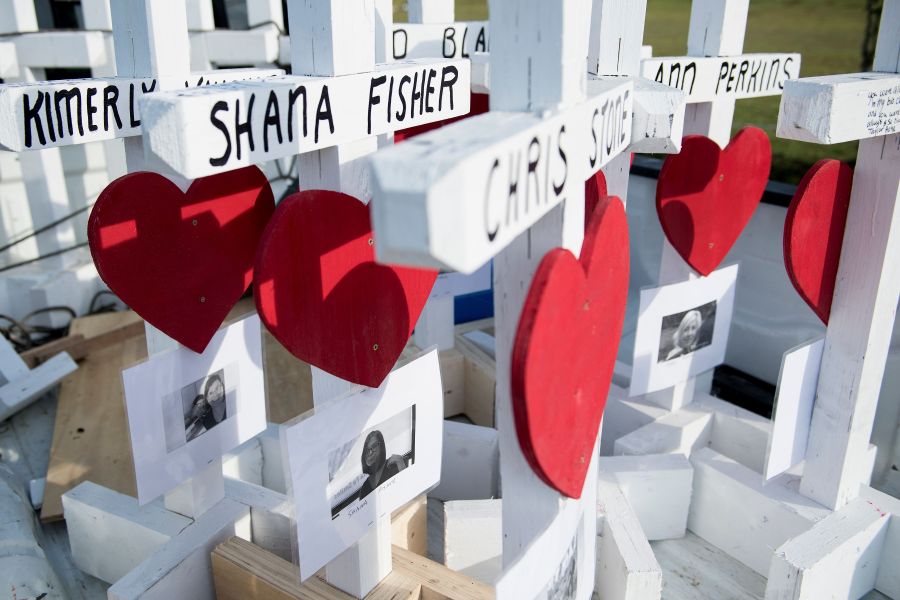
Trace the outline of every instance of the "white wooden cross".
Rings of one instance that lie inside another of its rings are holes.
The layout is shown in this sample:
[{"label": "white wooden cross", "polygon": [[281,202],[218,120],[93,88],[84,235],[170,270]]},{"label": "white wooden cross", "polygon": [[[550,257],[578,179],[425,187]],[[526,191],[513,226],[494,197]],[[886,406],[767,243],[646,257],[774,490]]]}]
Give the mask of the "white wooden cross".
[{"label": "white wooden cross", "polygon": [[856,498],[868,472],[865,463],[900,290],[900,211],[897,207],[900,191],[900,7],[898,0],[884,2],[873,72],[802,79],[786,83],[776,132],[779,137],[822,144],[860,140],[850,204],[817,390],[800,492],[835,511]]},{"label": "white wooden cross", "polygon": [[[742,54],[750,0],[693,0],[688,37],[688,56],[644,59],[640,65],[644,76],[684,90],[689,105],[685,113],[684,133],[708,136],[724,149],[730,140],[736,99],[780,95],[786,82],[799,76],[801,58],[799,54]],[[664,237],[658,284],[663,285],[698,278],[696,274]],[[693,377],[675,386],[648,394],[648,400],[674,411],[692,401],[698,379]]]},{"label": "white wooden cross", "polygon": [[[523,458],[514,429],[510,388],[511,352],[518,318],[534,271],[545,252],[560,245],[578,254],[584,234],[584,181],[631,144],[634,83],[628,80],[587,79],[589,0],[553,2],[498,0],[490,3],[492,42],[490,57],[492,111],[414,138],[396,147],[380,151],[371,159],[375,184],[373,213],[381,260],[416,265],[443,266],[469,273],[494,256],[495,314],[497,373],[497,420],[500,439],[503,494],[504,565],[509,565],[546,529],[576,501],[565,499],[540,481]],[[593,534],[596,523],[592,517],[582,524]],[[597,483],[589,477],[587,490]]]}]

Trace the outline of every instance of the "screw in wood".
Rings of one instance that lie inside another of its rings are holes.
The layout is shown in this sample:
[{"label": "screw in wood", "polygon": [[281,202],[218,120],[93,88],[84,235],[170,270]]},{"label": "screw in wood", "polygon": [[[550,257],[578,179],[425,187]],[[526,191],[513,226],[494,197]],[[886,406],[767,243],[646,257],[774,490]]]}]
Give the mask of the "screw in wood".
[{"label": "screw in wood", "polygon": [[376,342],[373,346],[373,351],[378,351],[379,347],[379,346]]},{"label": "screw in wood", "polygon": [[205,303],[205,296],[201,296],[200,298],[200,302],[203,303]]},{"label": "screw in wood", "polygon": [[371,246],[375,245],[374,244],[374,240],[373,238],[369,238],[368,240],[368,244]]}]

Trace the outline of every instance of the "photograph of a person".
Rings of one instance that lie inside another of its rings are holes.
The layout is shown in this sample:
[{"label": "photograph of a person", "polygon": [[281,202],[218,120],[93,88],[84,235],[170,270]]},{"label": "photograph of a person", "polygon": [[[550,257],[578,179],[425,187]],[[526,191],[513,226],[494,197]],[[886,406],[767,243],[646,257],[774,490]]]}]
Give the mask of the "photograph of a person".
[{"label": "photograph of a person", "polygon": [[413,463],[415,459],[415,404],[407,409],[361,434],[356,438],[329,453],[329,497],[331,504],[332,518],[336,518],[345,509],[357,501],[361,501]]},{"label": "photograph of a person", "polygon": [[676,359],[690,354],[711,344],[715,327],[716,307],[716,300],[710,302],[692,309],[663,317],[661,327],[657,362],[664,362]]},{"label": "photograph of a person", "polygon": [[[220,370],[201,381],[195,382],[182,388],[182,394],[184,417],[185,439],[189,442],[219,424],[227,418],[225,395],[224,370]],[[196,388],[202,386],[202,393],[197,393]]]},{"label": "photograph of a person", "polygon": [[167,451],[170,452],[201,436],[226,420],[230,416],[227,401],[225,369],[220,369],[185,386],[165,398],[163,404]]}]

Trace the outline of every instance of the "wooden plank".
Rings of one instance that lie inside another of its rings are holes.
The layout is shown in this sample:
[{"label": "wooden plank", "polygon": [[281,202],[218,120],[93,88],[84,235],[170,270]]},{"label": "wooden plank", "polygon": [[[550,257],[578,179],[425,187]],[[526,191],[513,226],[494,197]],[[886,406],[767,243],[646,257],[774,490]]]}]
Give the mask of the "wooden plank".
[{"label": "wooden plank", "polygon": [[[301,586],[295,565],[239,538],[233,538],[216,547],[212,554],[212,565],[218,600],[246,600],[251,597],[260,600],[350,600],[352,597],[314,576]],[[488,586],[475,581],[407,550],[393,546],[393,570],[366,598],[370,600],[439,600],[452,598],[456,600],[486,600],[494,598],[493,590]]]},{"label": "wooden plank", "polygon": [[[381,150],[372,160],[373,185],[379,201],[372,206],[373,225],[380,244],[375,248],[379,260],[411,265],[445,268],[471,274],[575,192],[574,187],[584,188],[584,181],[628,146],[631,140],[633,105],[633,81],[592,81],[589,98],[569,108],[544,114],[492,111],[416,137],[390,149]],[[495,103],[496,90],[492,90],[491,103]]]},{"label": "wooden plank", "polygon": [[722,57],[656,57],[643,60],[641,64],[641,74],[651,80],[682,90],[685,94],[687,103],[710,102],[720,98],[741,99],[780,95],[789,81],[799,77],[801,62],[800,53],[767,53]]},{"label": "wooden plank", "polygon": [[195,178],[297,154],[332,147],[366,137],[464,115],[469,112],[470,67],[466,60],[421,59],[380,65],[374,71],[356,72],[339,76],[289,76],[145,96],[141,103],[145,148],[176,172],[186,177]]},{"label": "wooden plank", "polygon": [[816,523],[807,531],[789,540],[775,551],[768,573],[766,600],[816,600],[829,597],[855,600],[874,589],[882,550],[890,516],[868,501],[859,498]]},{"label": "wooden plank", "polygon": [[853,74],[805,78],[801,80],[786,82],[778,119],[777,136],[784,138],[820,144],[832,144],[888,135],[900,132],[900,117],[897,113],[897,104],[900,100],[900,75],[893,73],[859,73]]},{"label": "wooden plank", "polygon": [[889,597],[894,598],[900,597],[900,570],[896,569],[900,556],[900,499],[871,488],[865,485],[860,492],[860,496],[882,511],[891,515],[880,558],[875,588]]},{"label": "wooden plank", "polygon": [[[272,77],[284,74],[280,69],[236,69],[194,73],[188,79],[182,78],[93,78],[52,82],[35,82],[0,85],[0,148],[16,152],[62,146],[141,135],[140,99],[161,87],[188,87],[203,86],[233,81]],[[48,44],[49,40],[43,39],[40,44]]]},{"label": "wooden plank", "polygon": [[450,501],[443,504],[443,562],[449,568],[486,583],[492,583],[502,574],[502,520],[501,515],[502,503],[501,499],[470,500]]},{"label": "wooden plank", "polygon": [[66,351],[75,361],[80,361],[90,354],[106,346],[120,342],[144,333],[144,321],[132,313],[128,313],[134,315],[134,319],[90,338],[86,338],[83,334],[71,334],[38,347],[27,350],[19,356],[32,368],[61,352]]},{"label": "wooden plank", "polygon": [[[62,494],[83,481],[90,481],[126,495],[136,496],[136,489],[121,381],[121,371],[147,357],[145,336],[141,334],[97,351],[85,358],[77,371],[65,380],[61,385],[41,519],[46,522],[63,518]],[[129,323],[142,322],[133,312],[103,314],[73,320],[70,332],[90,339]]]},{"label": "wooden plank", "polygon": [[657,600],[661,597],[662,583],[662,572],[645,535],[636,514],[613,476],[600,474],[598,489],[598,511],[602,516],[603,527],[598,529],[597,570],[595,574],[595,589],[600,600]]},{"label": "wooden plank", "polygon": [[312,376],[310,366],[294,356],[279,343],[268,331],[263,329],[263,349],[266,383],[267,417],[270,422],[281,424],[313,408],[312,389]]}]

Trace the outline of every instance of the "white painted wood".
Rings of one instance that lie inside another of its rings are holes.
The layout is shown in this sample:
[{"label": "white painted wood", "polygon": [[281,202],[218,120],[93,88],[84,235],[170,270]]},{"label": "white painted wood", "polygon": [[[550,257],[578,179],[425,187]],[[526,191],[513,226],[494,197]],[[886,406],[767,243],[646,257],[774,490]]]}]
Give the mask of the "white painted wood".
[{"label": "white painted wood", "polygon": [[141,103],[145,131],[145,147],[176,172],[189,177],[198,177],[296,154],[331,147],[378,134],[466,114],[469,109],[469,69],[466,60],[437,61],[425,59],[379,66],[376,70],[335,76],[289,76],[174,93],[148,95]]},{"label": "white painted wood", "polygon": [[455,0],[408,0],[407,6],[409,23],[444,23],[453,22],[455,18]]},{"label": "white painted wood", "polygon": [[281,37],[279,29],[273,24],[269,23],[250,30],[216,30],[205,33],[200,37],[199,42],[203,47],[205,56],[210,63],[219,67],[230,67],[250,64],[259,65],[265,64],[270,65],[278,62],[280,55]]},{"label": "white painted wood", "polygon": [[0,3],[0,34],[25,32],[38,30],[37,19],[33,0],[3,0]]},{"label": "white painted wood", "polygon": [[284,31],[284,18],[281,0],[248,0],[247,5],[247,18],[249,27],[253,28],[270,23],[274,25],[280,30]]},{"label": "white painted wood", "polygon": [[766,600],[816,600],[828,598],[856,600],[874,589],[882,549],[890,517],[868,501],[859,498],[814,524],[809,530],[789,540],[775,551],[768,574]]},{"label": "white painted wood", "polygon": [[715,415],[709,443],[710,447],[722,454],[759,473],[763,473],[768,439],[771,433],[771,421],[738,406],[705,393],[698,393],[691,408],[710,411]]},{"label": "white painted wood", "polygon": [[165,495],[165,508],[171,511],[192,518],[203,514],[210,509],[223,498],[225,494],[222,467],[222,459],[215,460],[202,471]]},{"label": "white painted wood", "polygon": [[0,78],[6,79],[17,78],[20,76],[20,68],[18,63],[16,47],[14,43],[8,42],[0,42]]},{"label": "white painted wood", "polygon": [[487,53],[490,48],[489,23],[485,21],[455,22],[451,19],[445,21],[429,23],[394,23],[391,32],[392,57],[396,60],[432,57],[455,58],[471,58],[476,53]]},{"label": "white painted wood", "polygon": [[809,529],[812,524],[830,514],[830,510],[782,484],[784,474],[764,485],[760,474],[708,448],[700,448],[691,454],[691,462],[694,468],[694,486],[688,524],[690,530],[758,573],[767,575],[774,550],[790,539]]},{"label": "white painted wood", "polygon": [[[386,262],[446,268],[464,273],[472,273],[565,200],[583,192],[583,181],[628,146],[630,139],[633,93],[632,82],[591,81],[590,98],[566,110],[544,114],[493,111],[425,134],[380,152],[372,159],[374,189],[379,201],[373,205],[373,226],[380,242],[377,247],[378,259]],[[505,86],[494,71],[492,89]],[[491,55],[491,61],[499,60],[497,49]],[[492,90],[491,99],[493,108],[496,95]]]},{"label": "white painted wood", "polygon": [[215,29],[213,9],[211,0],[185,0],[187,24],[189,31],[210,31]]},{"label": "white painted wood", "polygon": [[78,568],[108,583],[113,583],[143,563],[152,553],[191,524],[190,519],[164,509],[160,502],[155,502],[141,507],[134,498],[87,481],[63,494],[62,499],[73,559]]},{"label": "white painted wood", "polygon": [[708,445],[712,434],[714,415],[709,411],[696,409],[689,406],[678,411],[669,413],[650,423],[616,440],[614,446],[614,455],[638,455],[672,453],[690,455],[693,450]]},{"label": "white painted wood", "polygon": [[603,419],[600,452],[601,456],[609,456],[614,454],[614,447],[615,441],[656,420],[669,412],[641,397],[628,398],[627,390],[620,387],[614,382],[610,387]]},{"label": "white painted wood", "polygon": [[780,137],[820,144],[831,144],[883,136],[900,132],[900,119],[896,114],[895,106],[900,100],[900,75],[893,73],[873,73],[852,74],[805,78],[800,80],[787,82],[779,114],[777,134]]},{"label": "white painted wood", "polygon": [[210,559],[210,555],[215,546],[236,535],[245,539],[250,539],[250,509],[243,504],[225,499],[159,548],[135,569],[114,583],[108,590],[108,599],[113,600],[169,600],[173,598],[189,598],[199,600],[214,600],[215,596]]},{"label": "white painted wood", "polygon": [[240,446],[222,457],[222,465],[223,475],[226,480],[227,487],[229,478],[256,485],[263,485],[263,453],[259,437],[255,437]]},{"label": "white painted wood", "polygon": [[28,494],[32,506],[36,511],[41,509],[43,503],[43,499],[46,486],[46,477],[42,477],[40,478],[29,480]]},{"label": "white painted wood", "polygon": [[[63,378],[77,369],[77,365],[66,352],[62,352],[41,364],[24,376],[9,382],[0,387],[0,422],[8,418],[8,417],[29,405],[58,384]],[[6,343],[5,339],[1,341]]]},{"label": "white painted wood", "polygon": [[292,560],[292,542],[291,537],[293,513],[293,500],[285,495],[258,485],[232,479],[225,479],[226,493],[228,498],[246,505],[250,508],[250,542],[288,561]]},{"label": "white painted wood", "polygon": [[60,600],[65,599],[66,594],[43,549],[38,541],[38,529],[35,516],[22,483],[8,466],[0,464],[0,540],[3,540],[3,550],[0,554],[0,584],[10,598],[40,598]]},{"label": "white painted wood", "polygon": [[415,327],[414,340],[417,346],[424,349],[436,345],[439,350],[445,350],[453,347],[455,334],[454,323],[454,297],[452,296],[430,297],[423,310]]},{"label": "white painted wood", "polygon": [[[884,137],[864,139],[860,141],[842,252],[813,413],[802,486],[803,493],[832,508],[839,508],[856,497],[864,476],[869,441],[895,316],[897,298],[900,293],[900,264],[891,259],[900,249],[900,212],[895,209],[900,188],[900,136],[895,134]],[[896,73],[899,69],[895,44],[900,26],[900,2],[889,0],[885,5],[874,67],[878,71]],[[830,112],[813,106],[810,114],[818,113],[822,119]],[[857,119],[859,115],[842,115],[844,119]]]},{"label": "white painted wood", "polygon": [[502,570],[502,501],[498,499],[484,499],[482,500],[471,500],[449,501],[444,503],[444,546],[443,563],[448,567],[480,581],[491,584],[495,582]]},{"label": "white painted wood", "polygon": [[691,104],[715,101],[719,99],[741,99],[780,95],[785,87],[794,84],[788,81],[799,77],[802,56],[796,53],[759,53],[724,57],[717,56],[703,57],[655,57],[641,61],[641,74],[656,82],[680,89],[685,93],[687,102]]},{"label": "white painted wood", "polygon": [[598,489],[598,512],[602,517],[602,529],[598,528],[597,569],[595,575],[595,589],[599,600],[651,600],[660,598],[662,589],[662,572],[650,546],[635,512],[613,476],[608,474],[600,474]]},{"label": "white painted wood", "polygon": [[0,124],[0,147],[17,152],[141,135],[140,99],[149,92],[165,87],[173,88],[215,84],[244,79],[267,77],[283,74],[280,69],[260,70],[236,69],[223,71],[206,71],[183,77],[118,77],[96,78],[50,82],[34,82],[0,85],[0,104],[3,108]]},{"label": "white painted wood", "polygon": [[777,385],[772,420],[772,427],[767,450],[764,477],[768,479],[784,471],[803,460],[805,456],[818,376],[825,339],[820,339],[789,351],[784,355]]},{"label": "white painted wood", "polygon": [[876,589],[891,598],[900,597],[900,569],[896,569],[900,558],[900,500],[894,497],[864,485],[860,491],[860,497],[870,503],[884,513],[890,513],[890,523],[887,530],[882,548],[875,585]]},{"label": "white painted wood", "polygon": [[651,541],[684,537],[686,529],[692,491],[693,469],[689,460],[681,454],[659,454],[655,455],[601,457],[598,464],[602,479],[604,474],[614,477],[622,493],[636,516],[647,539]]},{"label": "white painted wood", "polygon": [[30,372],[28,367],[15,350],[10,342],[4,336],[0,341],[0,376],[6,382],[14,381],[25,377]]},{"label": "white painted wood", "polygon": [[445,420],[444,425],[440,484],[429,492],[429,496],[445,501],[474,500],[500,497],[499,482],[499,451],[497,429]]}]

